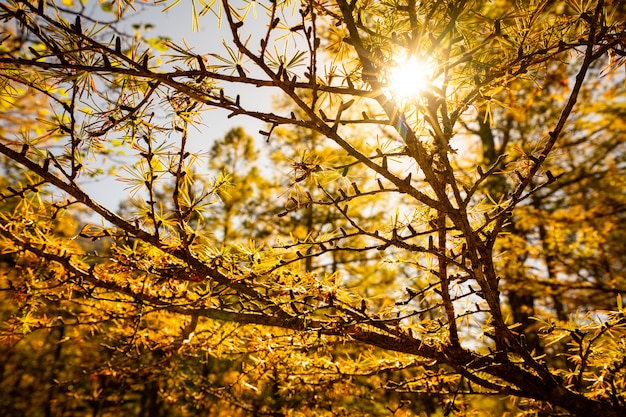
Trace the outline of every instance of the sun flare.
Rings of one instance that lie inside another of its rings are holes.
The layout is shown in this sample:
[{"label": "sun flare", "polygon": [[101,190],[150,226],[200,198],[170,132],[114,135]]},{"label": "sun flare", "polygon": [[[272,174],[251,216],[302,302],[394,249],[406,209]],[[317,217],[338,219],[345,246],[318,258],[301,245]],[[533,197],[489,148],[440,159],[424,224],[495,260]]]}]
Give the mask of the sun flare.
[{"label": "sun flare", "polygon": [[425,91],[431,83],[431,77],[432,69],[429,63],[417,59],[413,57],[403,63],[391,69],[389,73],[389,82],[388,87],[391,94],[394,98],[403,99],[415,98]]}]

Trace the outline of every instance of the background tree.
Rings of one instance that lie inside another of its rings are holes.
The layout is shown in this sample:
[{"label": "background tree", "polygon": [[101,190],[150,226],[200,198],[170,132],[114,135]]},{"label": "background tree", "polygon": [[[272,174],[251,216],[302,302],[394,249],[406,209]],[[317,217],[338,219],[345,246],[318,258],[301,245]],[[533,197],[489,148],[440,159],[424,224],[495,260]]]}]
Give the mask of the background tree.
[{"label": "background tree", "polygon": [[[616,71],[624,62],[626,39],[623,3],[610,1],[382,2],[339,1],[207,2],[192,17],[222,24],[231,32],[219,51],[123,32],[122,17],[133,14],[133,2],[102,4],[111,21],[104,23],[80,3],[18,0],[1,2],[0,85],[5,112],[0,125],[0,150],[6,164],[0,231],[3,260],[2,292],[3,404],[19,393],[10,387],[19,386],[34,392],[38,400],[14,399],[10,412],[49,415],[194,415],[200,413],[254,415],[318,415],[459,414],[624,415],[625,320],[621,297],[623,289],[623,75]],[[202,111],[217,108],[232,116],[247,115],[267,124],[257,140],[236,129],[214,143],[208,162],[192,143],[192,128],[201,122]],[[115,211],[84,191],[85,182],[112,172],[126,183],[133,204]],[[258,89],[281,94],[275,110],[256,107]],[[398,89],[399,69],[417,63],[424,68]],[[254,148],[271,149],[274,173],[265,172]],[[112,153],[123,154],[125,163],[116,165]]]}]

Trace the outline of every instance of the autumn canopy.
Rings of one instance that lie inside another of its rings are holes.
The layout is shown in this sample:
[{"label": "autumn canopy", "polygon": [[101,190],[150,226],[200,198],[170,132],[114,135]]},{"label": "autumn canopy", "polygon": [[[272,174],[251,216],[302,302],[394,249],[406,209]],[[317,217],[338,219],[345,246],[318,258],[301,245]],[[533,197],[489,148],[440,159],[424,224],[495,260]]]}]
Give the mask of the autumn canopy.
[{"label": "autumn canopy", "polygon": [[[9,416],[626,416],[626,243],[626,2],[605,0],[336,0],[226,0],[156,1],[2,0],[0,6],[0,411]],[[190,33],[207,35],[206,43],[171,37],[150,21],[163,12],[185,16]]]}]

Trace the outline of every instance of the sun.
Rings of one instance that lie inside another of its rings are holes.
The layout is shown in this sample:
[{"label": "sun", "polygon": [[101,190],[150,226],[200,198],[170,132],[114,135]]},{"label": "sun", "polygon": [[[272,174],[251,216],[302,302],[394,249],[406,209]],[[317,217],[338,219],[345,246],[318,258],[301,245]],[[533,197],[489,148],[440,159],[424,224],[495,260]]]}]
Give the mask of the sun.
[{"label": "sun", "polygon": [[430,64],[425,61],[421,61],[414,57],[412,57],[389,70],[389,78],[388,89],[391,96],[397,99],[409,99],[418,97],[432,84],[431,75],[433,70]]}]

